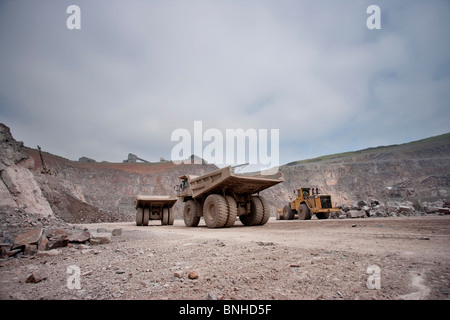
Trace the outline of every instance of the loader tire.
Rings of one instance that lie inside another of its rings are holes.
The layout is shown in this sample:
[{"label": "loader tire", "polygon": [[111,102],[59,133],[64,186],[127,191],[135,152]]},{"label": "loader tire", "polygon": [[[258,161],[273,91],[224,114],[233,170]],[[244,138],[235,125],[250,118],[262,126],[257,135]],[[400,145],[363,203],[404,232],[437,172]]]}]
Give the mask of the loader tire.
[{"label": "loader tire", "polygon": [[136,225],[138,226],[142,226],[143,220],[143,215],[144,211],[142,207],[138,207],[136,213]]},{"label": "loader tire", "polygon": [[318,212],[320,213],[316,213],[317,218],[320,219],[329,219],[330,215],[330,213],[328,212]]},{"label": "loader tire", "polygon": [[283,220],[292,220],[294,218],[294,214],[293,210],[292,210],[290,205],[285,205],[283,208]]},{"label": "loader tire", "polygon": [[162,211],[162,215],[161,224],[164,225],[168,225],[169,217],[169,209],[167,208],[163,208]]},{"label": "loader tire", "polygon": [[142,225],[144,226],[148,226],[150,214],[150,212],[149,208],[144,208],[143,215]]},{"label": "loader tire", "polygon": [[266,224],[268,221],[270,217],[270,206],[266,199],[264,197],[260,196],[258,196],[258,197],[262,204],[263,208],[263,215],[262,219],[259,224],[262,225]]},{"label": "loader tire", "polygon": [[297,211],[298,211],[298,214],[299,220],[310,220],[311,218],[310,211],[308,207],[305,203],[301,203],[303,204],[300,204]]},{"label": "loader tire", "polygon": [[242,215],[239,217],[242,223],[247,226],[251,226],[260,224],[263,218],[264,213],[262,201],[257,197],[253,195],[250,200],[250,213],[246,214],[247,215]]},{"label": "loader tire", "polygon": [[198,226],[200,220],[200,216],[198,216],[197,209],[198,208],[196,203],[192,200],[188,200],[185,204],[183,212],[183,216],[184,222],[186,227],[194,227]]},{"label": "loader tire", "polygon": [[234,224],[236,220],[237,214],[237,207],[235,199],[231,196],[227,195],[225,198],[227,202],[228,214],[227,220],[225,224],[225,227],[232,227]]},{"label": "loader tire", "polygon": [[228,208],[227,203],[224,197],[220,195],[216,194],[210,194],[206,199],[203,208],[203,216],[207,227],[212,228],[219,228],[225,226],[228,216]]}]

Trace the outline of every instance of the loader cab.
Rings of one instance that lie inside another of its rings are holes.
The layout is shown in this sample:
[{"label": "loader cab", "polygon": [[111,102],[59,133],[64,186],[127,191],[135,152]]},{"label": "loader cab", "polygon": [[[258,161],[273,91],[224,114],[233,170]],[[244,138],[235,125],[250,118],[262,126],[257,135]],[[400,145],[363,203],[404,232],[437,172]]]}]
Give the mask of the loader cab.
[{"label": "loader cab", "polygon": [[300,198],[308,198],[310,195],[310,188],[300,188],[298,189],[297,190],[297,197]]}]

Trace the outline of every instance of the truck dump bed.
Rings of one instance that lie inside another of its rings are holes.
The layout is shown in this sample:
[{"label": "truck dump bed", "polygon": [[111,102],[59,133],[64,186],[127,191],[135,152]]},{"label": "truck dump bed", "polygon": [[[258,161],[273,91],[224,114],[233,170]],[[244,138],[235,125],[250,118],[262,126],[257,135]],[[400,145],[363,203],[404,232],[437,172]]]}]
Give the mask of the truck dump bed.
[{"label": "truck dump bed", "polygon": [[272,186],[284,181],[281,171],[274,175],[257,175],[249,176],[236,174],[232,171],[231,166],[229,166],[201,176],[186,175],[179,178],[181,179],[185,178],[187,179],[194,199],[200,196],[206,196],[213,193],[221,193],[224,191],[230,190],[237,195],[247,195],[257,193]]},{"label": "truck dump bed", "polygon": [[174,205],[177,201],[177,197],[175,196],[155,196],[137,195],[136,198],[136,209],[139,207],[154,207],[152,208],[158,207],[163,208],[161,207],[170,208],[174,206]]}]

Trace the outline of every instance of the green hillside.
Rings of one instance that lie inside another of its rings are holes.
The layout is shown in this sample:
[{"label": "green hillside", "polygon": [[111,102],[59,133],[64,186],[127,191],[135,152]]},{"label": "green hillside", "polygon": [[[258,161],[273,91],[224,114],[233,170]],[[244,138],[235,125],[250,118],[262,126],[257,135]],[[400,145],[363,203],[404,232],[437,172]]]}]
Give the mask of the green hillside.
[{"label": "green hillside", "polygon": [[352,151],[322,156],[314,158],[291,162],[285,165],[288,166],[310,163],[314,163],[333,160],[341,160],[352,157],[361,157],[373,154],[393,154],[402,155],[415,154],[421,152],[426,152],[430,150],[437,149],[441,147],[445,150],[450,150],[450,133],[440,135],[402,144],[399,144],[384,146],[372,147],[356,151]]}]

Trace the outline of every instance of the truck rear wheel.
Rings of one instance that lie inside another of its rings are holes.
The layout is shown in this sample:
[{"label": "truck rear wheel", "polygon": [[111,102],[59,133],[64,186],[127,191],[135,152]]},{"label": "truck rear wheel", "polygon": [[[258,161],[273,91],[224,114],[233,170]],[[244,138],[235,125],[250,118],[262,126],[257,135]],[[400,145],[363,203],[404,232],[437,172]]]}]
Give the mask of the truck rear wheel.
[{"label": "truck rear wheel", "polygon": [[142,226],[143,220],[143,211],[144,211],[142,207],[138,207],[136,213],[136,225],[138,226]]},{"label": "truck rear wheel", "polygon": [[237,207],[235,199],[231,196],[227,195],[225,198],[227,202],[228,211],[228,215],[227,220],[225,224],[225,227],[232,227],[234,224],[236,220],[237,214]]},{"label": "truck rear wheel", "polygon": [[161,224],[164,225],[168,225],[169,216],[169,212],[168,208],[163,208],[162,211],[162,215]]},{"label": "truck rear wheel", "polygon": [[168,225],[173,225],[174,223],[174,217],[173,208],[168,208],[168,212],[169,216],[168,221]]},{"label": "truck rear wheel", "polygon": [[250,200],[250,213],[246,214],[247,215],[242,215],[239,217],[242,223],[247,226],[258,225],[262,220],[264,213],[263,205],[261,201],[258,197],[254,196],[252,196]]},{"label": "truck rear wheel", "polygon": [[265,198],[260,196],[258,196],[258,197],[262,204],[263,208],[263,216],[261,222],[258,224],[262,225],[266,224],[268,221],[270,217],[270,208],[269,204]]},{"label": "truck rear wheel", "polygon": [[216,194],[211,194],[206,198],[203,209],[203,215],[206,225],[210,228],[219,228],[224,226],[227,221],[228,215],[228,208],[227,203],[224,197],[220,195]]},{"label": "truck rear wheel", "polygon": [[150,212],[149,208],[144,208],[143,212],[143,216],[142,225],[144,226],[148,226],[150,214]]},{"label": "truck rear wheel", "polygon": [[311,219],[310,211],[308,207],[305,203],[301,203],[303,204],[300,204],[297,211],[298,211],[298,214],[299,220],[307,220]]},{"label": "truck rear wheel", "polygon": [[185,226],[190,227],[194,227],[198,226],[200,219],[197,212],[197,207],[196,203],[192,200],[188,200],[185,204],[183,213],[183,217],[185,225]]},{"label": "truck rear wheel", "polygon": [[292,220],[294,217],[294,213],[292,209],[291,208],[290,204],[283,207],[283,219],[286,220]]}]

